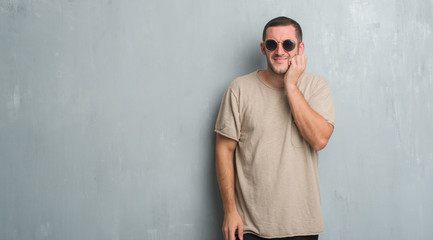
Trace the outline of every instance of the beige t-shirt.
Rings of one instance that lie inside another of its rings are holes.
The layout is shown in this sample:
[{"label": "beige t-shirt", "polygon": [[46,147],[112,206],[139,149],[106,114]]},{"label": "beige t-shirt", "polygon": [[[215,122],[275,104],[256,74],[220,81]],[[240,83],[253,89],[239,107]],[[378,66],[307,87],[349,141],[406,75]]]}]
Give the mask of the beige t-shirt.
[{"label": "beige t-shirt", "polygon": [[[264,84],[259,78],[256,71],[247,75],[235,79],[228,88],[222,100],[215,128],[216,132],[238,142],[235,154],[235,185],[237,209],[243,221],[245,233],[252,233],[265,238],[277,238],[304,235],[316,235],[323,232],[323,224],[318,173],[318,155],[301,136],[294,122],[286,94],[284,89],[274,89]],[[310,107],[322,116],[334,126],[335,116],[333,99],[328,85],[324,78],[308,73],[304,73],[298,81],[298,86]]]}]

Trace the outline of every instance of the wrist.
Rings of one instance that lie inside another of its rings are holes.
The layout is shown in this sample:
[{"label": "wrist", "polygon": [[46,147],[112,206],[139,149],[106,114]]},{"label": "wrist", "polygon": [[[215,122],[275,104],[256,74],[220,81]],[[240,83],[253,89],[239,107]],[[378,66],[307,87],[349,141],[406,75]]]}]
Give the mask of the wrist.
[{"label": "wrist", "polygon": [[291,83],[287,83],[286,82],[285,87],[288,92],[297,91],[298,91],[298,88],[296,82],[295,83],[289,82]]},{"label": "wrist", "polygon": [[234,206],[231,206],[224,208],[224,214],[226,215],[230,215],[238,212],[237,211],[236,205],[232,205]]}]

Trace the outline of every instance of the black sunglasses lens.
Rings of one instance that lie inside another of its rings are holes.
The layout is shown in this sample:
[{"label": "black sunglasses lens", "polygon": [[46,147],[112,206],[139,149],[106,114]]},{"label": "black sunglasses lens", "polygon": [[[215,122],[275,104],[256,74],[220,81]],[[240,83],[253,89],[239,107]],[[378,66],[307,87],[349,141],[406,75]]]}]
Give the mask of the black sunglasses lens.
[{"label": "black sunglasses lens", "polygon": [[277,46],[277,42],[274,40],[268,40],[265,42],[266,48],[267,49],[270,51],[272,51],[276,50]]},{"label": "black sunglasses lens", "polygon": [[283,49],[284,47],[285,51],[289,51],[288,52],[293,50],[295,47],[295,42],[292,40],[285,40],[283,43]]}]

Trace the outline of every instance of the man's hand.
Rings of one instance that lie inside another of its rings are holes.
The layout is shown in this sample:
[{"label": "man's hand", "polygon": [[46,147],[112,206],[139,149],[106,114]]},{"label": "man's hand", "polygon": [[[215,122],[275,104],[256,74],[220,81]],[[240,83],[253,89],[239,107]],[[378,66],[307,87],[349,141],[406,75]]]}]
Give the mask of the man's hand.
[{"label": "man's hand", "polygon": [[306,68],[307,60],[307,56],[303,55],[294,55],[296,56],[292,57],[289,63],[289,68],[284,77],[284,83],[286,88],[290,87],[289,86],[293,87],[297,87],[297,82],[299,78],[302,74]]},{"label": "man's hand", "polygon": [[220,134],[217,134],[216,145],[216,168],[218,183],[220,188],[224,210],[224,220],[222,229],[225,240],[235,240],[235,232],[238,231],[238,235],[240,239],[243,239],[243,228],[244,226],[242,220],[237,211],[235,200],[235,186],[234,179],[235,181],[234,164],[234,153],[237,146],[237,141],[226,137]]},{"label": "man's hand", "polygon": [[244,225],[241,218],[238,213],[239,212],[235,211],[230,213],[225,213],[223,225],[223,233],[225,240],[236,240],[235,234],[237,229],[237,234],[240,240],[243,240],[243,231]]}]

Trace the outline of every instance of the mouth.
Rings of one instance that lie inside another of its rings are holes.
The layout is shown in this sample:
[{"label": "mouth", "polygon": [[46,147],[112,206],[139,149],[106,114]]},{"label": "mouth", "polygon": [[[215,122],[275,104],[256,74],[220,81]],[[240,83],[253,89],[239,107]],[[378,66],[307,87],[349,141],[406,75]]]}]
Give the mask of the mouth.
[{"label": "mouth", "polygon": [[278,63],[282,63],[287,61],[289,59],[286,57],[274,57],[273,60]]}]

